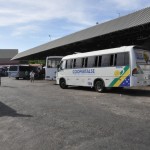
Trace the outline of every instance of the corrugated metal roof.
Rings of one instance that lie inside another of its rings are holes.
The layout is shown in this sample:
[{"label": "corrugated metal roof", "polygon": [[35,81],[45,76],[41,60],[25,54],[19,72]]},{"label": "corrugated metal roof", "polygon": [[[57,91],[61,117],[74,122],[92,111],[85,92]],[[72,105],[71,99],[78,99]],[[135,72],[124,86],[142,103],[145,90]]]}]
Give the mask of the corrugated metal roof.
[{"label": "corrugated metal roof", "polygon": [[44,51],[52,49],[58,47],[73,43],[81,41],[95,37],[104,35],[118,31],[119,31],[142,25],[149,23],[150,23],[150,7],[146,8],[128,15],[121,17],[118,18],[101,24],[91,27],[75,33],[69,35],[64,37],[47,43],[36,47],[20,53],[13,58],[13,59],[17,59],[34,54]]}]

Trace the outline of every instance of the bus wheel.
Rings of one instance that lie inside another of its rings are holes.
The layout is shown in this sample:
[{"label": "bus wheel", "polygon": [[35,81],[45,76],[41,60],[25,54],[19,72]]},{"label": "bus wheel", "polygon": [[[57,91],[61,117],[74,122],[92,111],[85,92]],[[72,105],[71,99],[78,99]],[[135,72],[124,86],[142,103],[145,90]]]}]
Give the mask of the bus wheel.
[{"label": "bus wheel", "polygon": [[61,79],[60,82],[60,86],[62,89],[66,89],[67,88],[66,81],[63,79]]},{"label": "bus wheel", "polygon": [[16,77],[16,80],[19,80],[19,77]]},{"label": "bus wheel", "polygon": [[97,80],[99,81],[96,81],[94,86],[96,91],[99,92],[103,92],[105,87],[104,88],[104,84],[103,81]]}]

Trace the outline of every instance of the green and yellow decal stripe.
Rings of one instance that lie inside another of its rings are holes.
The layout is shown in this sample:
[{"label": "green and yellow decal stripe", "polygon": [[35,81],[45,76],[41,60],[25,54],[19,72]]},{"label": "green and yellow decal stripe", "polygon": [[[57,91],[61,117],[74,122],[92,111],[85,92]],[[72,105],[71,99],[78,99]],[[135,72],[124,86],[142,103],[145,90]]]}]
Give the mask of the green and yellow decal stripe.
[{"label": "green and yellow decal stripe", "polygon": [[[119,87],[120,85],[125,86],[129,86],[130,82],[129,84],[130,80],[129,76],[130,74],[130,70],[129,66],[125,66],[121,72],[120,71],[117,78],[116,78],[110,83],[109,87]],[[123,83],[124,82],[126,83]]]}]

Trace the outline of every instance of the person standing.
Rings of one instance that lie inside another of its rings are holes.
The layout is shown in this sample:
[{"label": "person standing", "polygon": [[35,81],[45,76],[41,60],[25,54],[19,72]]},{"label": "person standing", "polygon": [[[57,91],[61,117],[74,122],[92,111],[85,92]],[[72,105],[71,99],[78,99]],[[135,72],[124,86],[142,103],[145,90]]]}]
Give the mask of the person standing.
[{"label": "person standing", "polygon": [[34,82],[34,78],[35,74],[33,71],[33,69],[30,73],[30,81],[33,82]]},{"label": "person standing", "polygon": [[25,74],[25,79],[29,79],[29,73],[26,69]]}]

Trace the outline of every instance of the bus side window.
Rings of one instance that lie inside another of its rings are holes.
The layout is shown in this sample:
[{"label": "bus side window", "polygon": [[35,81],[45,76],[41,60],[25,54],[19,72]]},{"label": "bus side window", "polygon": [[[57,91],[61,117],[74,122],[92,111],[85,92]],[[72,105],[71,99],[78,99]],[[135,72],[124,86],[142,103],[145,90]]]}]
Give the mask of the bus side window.
[{"label": "bus side window", "polygon": [[88,58],[85,58],[85,62],[84,66],[86,69],[87,66]]},{"label": "bus side window", "polygon": [[112,55],[102,55],[102,61],[101,65],[102,67],[106,67],[110,66],[110,56]]},{"label": "bus side window", "polygon": [[71,69],[72,68],[72,64],[73,60],[71,59],[67,60],[66,61],[66,69]]},{"label": "bus side window", "polygon": [[102,56],[98,56],[98,67],[101,67],[101,64]]},{"label": "bus side window", "polygon": [[122,66],[129,65],[129,53],[127,52],[123,53],[121,53],[115,54],[114,66]]},{"label": "bus side window", "polygon": [[115,54],[114,65],[115,67],[117,63],[117,54]]},{"label": "bus side window", "polygon": [[124,65],[129,65],[129,54],[130,53],[126,52],[123,54],[125,55],[124,60]]},{"label": "bus side window", "polygon": [[95,59],[95,65],[93,66],[97,67],[98,65],[98,56],[96,56]]},{"label": "bus side window", "polygon": [[87,64],[88,58],[82,58],[82,66],[80,67],[85,68],[87,67]]},{"label": "bus side window", "polygon": [[73,68],[76,68],[76,59],[74,59],[73,64]]},{"label": "bus side window", "polygon": [[88,57],[88,61],[87,66],[88,68],[93,67],[95,67],[95,56],[90,56],[92,57]]},{"label": "bus side window", "polygon": [[110,57],[110,66],[114,66],[114,54],[111,54]]},{"label": "bus side window", "polygon": [[118,53],[116,54],[115,55],[115,66],[124,66],[124,53]]},{"label": "bus side window", "polygon": [[85,58],[82,58],[82,66],[80,67],[84,68]]},{"label": "bus side window", "polygon": [[77,58],[76,60],[76,64],[75,68],[81,68],[82,66],[82,59],[81,58]]}]

